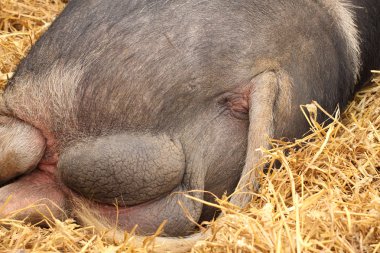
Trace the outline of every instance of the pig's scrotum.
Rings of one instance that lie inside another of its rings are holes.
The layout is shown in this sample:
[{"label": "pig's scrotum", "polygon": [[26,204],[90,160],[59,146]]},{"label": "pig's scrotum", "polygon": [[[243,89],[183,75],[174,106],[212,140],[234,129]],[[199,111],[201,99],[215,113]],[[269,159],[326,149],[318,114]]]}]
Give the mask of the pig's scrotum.
[{"label": "pig's scrotum", "polygon": [[[214,209],[197,201],[187,198],[180,192],[188,192],[192,197],[213,201],[211,197],[201,191],[209,191],[220,197],[224,193],[232,193],[240,179],[240,187],[255,181],[256,172],[246,176],[262,155],[257,149],[267,145],[267,137],[299,137],[308,130],[308,125],[298,107],[315,99],[329,112],[333,112],[337,105],[344,106],[352,95],[358,75],[365,77],[369,69],[379,67],[379,4],[379,0],[351,1],[362,8],[349,8],[343,1],[333,0],[305,1],[249,0],[178,1],[71,0],[63,12],[36,44],[20,65],[0,100],[2,120],[0,143],[2,149],[0,179],[7,184],[0,189],[0,201],[4,202],[10,195],[14,196],[3,210],[3,215],[41,199],[59,216],[61,208],[69,215],[75,213],[77,199],[89,203],[93,210],[112,222],[118,220],[119,228],[130,229],[138,224],[138,233],[152,234],[164,220],[168,221],[164,232],[168,235],[187,235],[195,229],[187,214],[196,222],[214,217]],[[37,220],[42,210],[32,209],[17,213],[16,217]],[[247,202],[247,195],[236,194],[232,202],[241,205]],[[7,154],[16,154],[10,167]]]}]

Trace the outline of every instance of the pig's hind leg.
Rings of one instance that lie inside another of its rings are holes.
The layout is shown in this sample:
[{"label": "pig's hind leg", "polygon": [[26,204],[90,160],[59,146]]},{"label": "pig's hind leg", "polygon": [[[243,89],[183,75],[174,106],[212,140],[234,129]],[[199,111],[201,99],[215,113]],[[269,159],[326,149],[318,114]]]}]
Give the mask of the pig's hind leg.
[{"label": "pig's hind leg", "polygon": [[38,165],[45,151],[45,140],[41,133],[34,127],[26,123],[14,118],[4,116],[0,116],[0,185],[1,185],[12,179],[33,169]]}]

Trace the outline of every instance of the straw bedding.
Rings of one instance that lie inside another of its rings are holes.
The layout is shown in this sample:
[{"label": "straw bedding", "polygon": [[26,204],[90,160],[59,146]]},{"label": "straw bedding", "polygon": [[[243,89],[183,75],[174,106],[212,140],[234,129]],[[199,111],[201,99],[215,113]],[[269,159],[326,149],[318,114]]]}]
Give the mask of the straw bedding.
[{"label": "straw bedding", "polygon": [[[315,113],[325,113],[315,102],[302,108],[310,123],[312,130],[307,136],[293,143],[279,140],[272,140],[273,150],[263,150],[265,157],[262,164],[269,163],[268,173],[262,175],[260,192],[254,195],[252,203],[243,210],[229,204],[226,197],[218,201],[218,205],[224,215],[220,218],[207,224],[208,228],[207,238],[197,242],[191,251],[199,252],[380,252],[380,77],[375,75],[372,84],[360,91],[344,113],[337,112],[330,116],[334,123],[319,125],[314,119]],[[31,252],[52,251],[87,252],[141,252],[150,251],[155,243],[151,237],[141,243],[136,243],[134,233],[125,233],[122,240],[112,241],[96,223],[86,227],[79,226],[70,218],[63,222],[59,221],[53,217],[46,217],[49,228],[42,228],[14,220],[10,217],[0,217],[0,251],[7,251],[25,249]],[[0,7],[0,85],[4,87],[20,59],[24,57],[30,47],[50,24],[54,18],[64,7],[64,1],[56,0],[1,0]],[[273,164],[281,164],[281,170],[272,169]]]}]

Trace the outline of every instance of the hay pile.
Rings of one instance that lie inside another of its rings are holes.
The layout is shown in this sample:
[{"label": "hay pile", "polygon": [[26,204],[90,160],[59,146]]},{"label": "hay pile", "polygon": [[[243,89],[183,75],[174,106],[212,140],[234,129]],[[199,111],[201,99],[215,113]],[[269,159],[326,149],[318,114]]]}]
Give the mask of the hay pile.
[{"label": "hay pile", "polygon": [[[349,107],[340,118],[339,112],[331,116],[335,122],[326,126],[320,125],[313,120],[314,113],[324,113],[315,103],[302,108],[311,112],[309,118],[313,131],[310,135],[294,143],[289,143],[273,140],[274,149],[265,151],[265,161],[272,165],[281,161],[282,170],[273,170],[262,177],[260,194],[255,195],[250,206],[243,210],[229,204],[226,199],[219,200],[219,206],[223,214],[222,218],[209,223],[210,234],[206,240],[197,242],[192,252],[324,252],[328,251],[341,252],[380,252],[380,77],[376,77],[372,85],[359,92]],[[0,251],[8,251],[18,249],[27,249],[31,252],[50,251],[91,252],[146,252],[152,247],[152,240],[146,240],[142,246],[135,243],[133,233],[125,233],[123,241],[116,243],[105,239],[104,234],[97,232],[97,226],[80,227],[71,219],[61,222],[51,217],[46,217],[51,228],[43,229],[7,217],[0,219]],[[4,86],[18,62],[65,5],[61,0],[1,0],[0,7],[0,85]],[[298,151],[294,152],[294,147],[298,147]]]},{"label": "hay pile", "polygon": [[1,0],[0,3],[0,81],[0,87],[4,87],[7,79],[12,75],[19,60],[25,56],[31,45],[35,43],[38,38],[50,25],[55,16],[64,8],[64,1],[36,0]]}]

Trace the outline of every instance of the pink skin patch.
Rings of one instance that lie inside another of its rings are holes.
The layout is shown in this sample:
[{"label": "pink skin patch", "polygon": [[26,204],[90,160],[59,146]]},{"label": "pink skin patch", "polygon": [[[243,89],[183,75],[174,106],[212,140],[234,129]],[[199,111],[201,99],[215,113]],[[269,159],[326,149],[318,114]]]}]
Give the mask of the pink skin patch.
[{"label": "pink skin patch", "polygon": [[23,175],[7,185],[0,188],[0,217],[11,215],[12,217],[19,218],[23,218],[27,216],[32,216],[37,219],[38,215],[40,220],[42,215],[48,215],[50,218],[49,210],[58,217],[62,217],[64,213],[61,209],[65,206],[65,198],[64,193],[62,190],[62,185],[57,182],[56,171],[56,166],[58,159],[58,155],[55,151],[56,142],[52,135],[47,132],[40,129],[43,137],[41,140],[46,144],[44,155],[39,163],[37,168],[30,172]]},{"label": "pink skin patch", "polygon": [[42,171],[38,169],[20,178],[16,181],[0,188],[0,204],[1,202],[0,211],[1,216],[9,216],[17,218],[23,218],[29,216],[32,222],[37,222],[44,216],[51,217],[49,210],[57,217],[62,217],[63,213],[61,209],[65,206],[65,197],[60,185],[55,180],[51,173]]},{"label": "pink skin patch", "polygon": [[38,166],[41,170],[43,170],[50,169],[45,165],[49,165],[54,168],[55,168],[58,161],[59,156],[57,150],[57,143],[55,138],[54,135],[47,130],[46,129],[42,129],[41,131],[46,140],[46,146],[45,153],[40,162]]},{"label": "pink skin patch", "polygon": [[[74,210],[72,199],[80,200],[88,205],[99,214],[103,216],[111,221],[115,220],[117,212],[120,218],[126,217],[127,208],[118,207],[89,201],[84,199],[57,180],[55,171],[55,167],[43,164],[42,168],[37,169],[30,173],[21,177],[14,182],[0,188],[0,217],[8,216],[21,219],[28,217],[30,222],[36,223],[46,218],[50,218],[54,217],[60,219],[67,217],[69,210]],[[136,207],[131,208],[132,212]]]},{"label": "pink skin patch", "polygon": [[9,217],[19,219],[23,219],[28,217],[28,222],[37,223],[45,219],[49,219],[53,218],[63,219],[67,218],[70,214],[67,210],[75,210],[75,204],[84,203],[98,214],[112,223],[116,222],[116,217],[121,220],[125,220],[130,211],[133,213],[138,212],[139,206],[128,208],[94,202],[84,198],[70,189],[60,182],[56,167],[56,164],[49,164],[54,160],[50,159],[41,162],[38,168],[31,172],[22,176],[13,182],[0,188],[0,217]]},{"label": "pink skin patch", "polygon": [[224,102],[225,102],[226,107],[229,109],[232,116],[238,119],[244,120],[248,120],[249,109],[249,105],[250,91],[249,87],[244,87],[243,89],[239,88],[236,92],[230,94],[226,97]]}]

